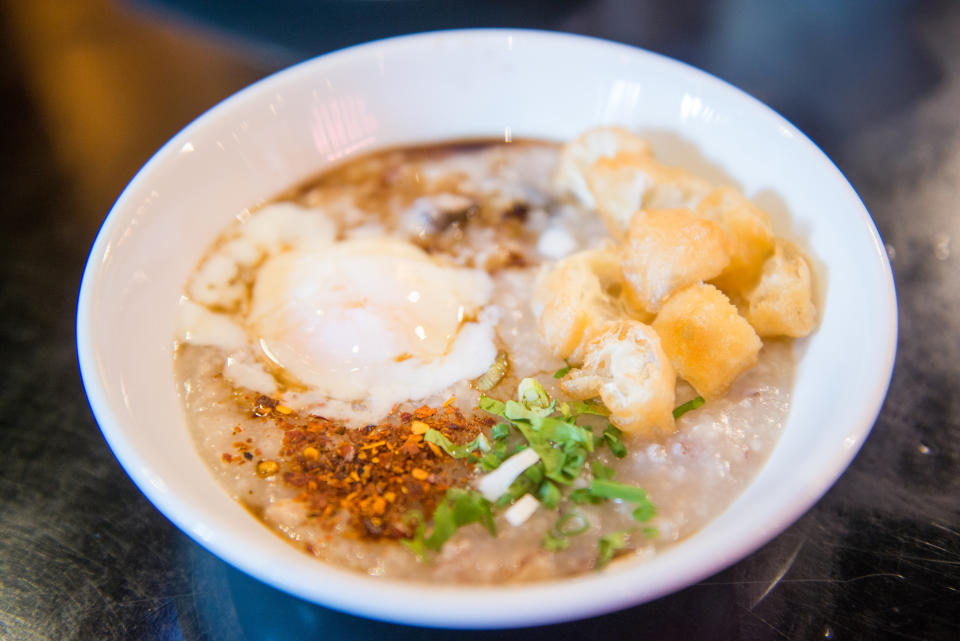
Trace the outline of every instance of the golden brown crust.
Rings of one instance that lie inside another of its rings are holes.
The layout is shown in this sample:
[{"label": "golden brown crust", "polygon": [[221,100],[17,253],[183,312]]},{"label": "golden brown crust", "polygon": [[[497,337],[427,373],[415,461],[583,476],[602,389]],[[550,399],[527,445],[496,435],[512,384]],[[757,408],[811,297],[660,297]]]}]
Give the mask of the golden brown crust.
[{"label": "golden brown crust", "polygon": [[736,308],[722,292],[712,285],[699,283],[681,290],[668,299],[652,325],[661,339],[663,348],[680,376],[686,380],[707,400],[720,398],[740,374],[756,364],[762,342],[752,327],[738,312]]},{"label": "golden brown crust", "polygon": [[[556,266],[537,288],[540,332],[554,355],[584,364],[561,382],[563,388],[579,398],[597,394],[609,383],[599,371],[610,364],[588,366],[588,360],[614,355],[610,331],[630,318],[648,322],[657,313],[653,326],[675,370],[709,400],[721,397],[740,373],[756,364],[763,336],[805,336],[816,323],[810,265],[800,250],[774,236],[770,217],[733,187],[716,186],[682,169],[660,164],[642,139],[620,128],[600,128],[588,131],[564,147],[556,184],[599,214],[619,250],[622,293],[610,296],[610,284],[618,281],[609,275],[609,259],[581,256]],[[628,414],[621,412],[613,421],[627,430]]]},{"label": "golden brown crust", "polygon": [[659,311],[665,300],[676,291],[694,283],[717,277],[730,262],[724,231],[715,223],[701,218],[686,210],[645,210],[634,215],[629,228],[629,236],[625,244],[621,266],[626,284],[634,300],[651,313]]},{"label": "golden brown crust", "polygon": [[620,253],[612,248],[607,247],[579,252],[561,260],[542,272],[535,286],[533,308],[538,317],[538,326],[540,335],[553,356],[578,362],[582,360],[582,346],[597,327],[607,321],[619,318],[631,318],[639,315],[625,299],[625,291],[620,270]]},{"label": "golden brown crust", "polygon": [[591,208],[596,205],[585,178],[588,168],[601,158],[612,157],[624,151],[639,156],[648,156],[652,153],[647,142],[632,132],[621,127],[612,126],[590,129],[563,146],[554,179],[554,185],[561,194],[571,196],[584,205]]},{"label": "golden brown crust", "polygon": [[760,336],[778,336],[801,337],[811,333],[816,323],[817,312],[812,299],[812,279],[810,266],[805,256],[796,246],[782,239],[776,239],[774,253],[764,262],[759,282],[747,295],[746,317]]},{"label": "golden brown crust", "polygon": [[673,409],[675,404],[676,373],[661,345],[660,337],[649,325],[633,320],[611,321],[600,327],[585,346],[582,368],[571,370],[560,382],[560,387],[573,399],[584,399],[599,396],[611,413],[610,419],[619,429],[649,438],[659,438],[674,431]]},{"label": "golden brown crust", "polygon": [[585,170],[584,176],[594,200],[597,211],[604,221],[612,236],[617,239],[624,238],[634,213],[641,209],[658,209],[693,208],[713,189],[710,184],[685,170],[660,164],[649,154],[622,152],[614,156],[599,158]]},{"label": "golden brown crust", "polygon": [[731,297],[742,297],[758,280],[765,260],[773,251],[774,238],[769,216],[736,190],[729,187],[720,187],[711,192],[697,207],[696,214],[718,224],[725,234],[730,261],[722,273],[711,282]]}]

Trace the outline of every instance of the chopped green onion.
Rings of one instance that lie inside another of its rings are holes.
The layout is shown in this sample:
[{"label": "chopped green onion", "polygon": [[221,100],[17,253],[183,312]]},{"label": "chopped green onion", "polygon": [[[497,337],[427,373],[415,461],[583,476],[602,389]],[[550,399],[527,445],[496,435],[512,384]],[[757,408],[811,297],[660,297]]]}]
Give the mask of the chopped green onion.
[{"label": "chopped green onion", "polygon": [[549,508],[556,508],[561,500],[561,493],[555,484],[549,481],[544,481],[540,486],[537,492],[537,497],[543,505]]},{"label": "chopped green onion", "polygon": [[[596,437],[589,428],[575,425],[575,417],[585,413],[605,415],[607,410],[601,403],[577,402],[574,406],[550,400],[540,384],[532,379],[524,379],[517,391],[521,401],[499,401],[485,397],[481,398],[480,408],[506,419],[509,423],[500,423],[494,433],[495,438],[505,439],[513,425],[523,435],[526,442],[516,445],[516,452],[528,447],[536,453],[540,460],[526,469],[497,501],[497,506],[506,506],[531,493],[543,505],[554,509],[564,497],[557,484],[569,485],[580,476],[590,454],[598,443],[606,442],[615,457],[622,458],[628,453],[621,439],[623,433],[612,424],[608,424],[601,437]],[[577,504],[598,503],[613,499],[634,503],[633,518],[640,522],[647,522],[655,516],[656,509],[642,488],[614,482],[615,469],[596,460],[590,463],[593,479],[589,487],[573,489],[567,496],[570,501]],[[629,532],[609,534],[601,543],[601,552],[598,567],[610,561]],[[563,541],[570,533],[556,527],[545,538],[543,544],[546,549],[563,549],[569,544]],[[486,455],[492,462],[507,449],[505,440],[500,440],[494,450],[494,455]],[[550,415],[559,410],[563,419]]]},{"label": "chopped green onion", "polygon": [[580,416],[589,414],[606,417],[610,415],[610,410],[597,399],[592,400],[564,402],[559,403],[557,407],[565,419],[574,419]]},{"label": "chopped green onion", "polygon": [[519,401],[524,404],[529,408],[536,408],[543,409],[548,408],[551,404],[551,399],[541,384],[536,379],[530,378],[523,378],[518,386],[517,392]]},{"label": "chopped green onion", "polygon": [[490,503],[477,491],[453,488],[447,491],[443,500],[437,505],[432,518],[433,525],[430,534],[426,536],[426,526],[420,512],[412,512],[406,518],[415,519],[417,523],[414,535],[409,539],[404,539],[400,542],[407,547],[422,559],[426,559],[426,550],[439,551],[459,528],[474,523],[482,523],[493,536],[497,534]]},{"label": "chopped green onion", "polygon": [[505,403],[496,399],[483,395],[482,394],[478,404],[479,409],[496,415],[503,416],[505,409]]},{"label": "chopped green onion", "polygon": [[600,569],[609,563],[616,555],[619,551],[624,549],[628,546],[630,534],[634,531],[631,529],[611,533],[600,538],[598,548],[598,556],[595,568]]},{"label": "chopped green onion", "polygon": [[539,485],[544,479],[544,465],[541,463],[536,463],[525,470],[524,475],[534,483]]},{"label": "chopped green onion", "polygon": [[[555,531],[567,537],[574,536],[582,534],[588,530],[590,526],[589,522],[583,515],[575,511],[562,515],[554,527]],[[567,526],[573,521],[572,527]]]},{"label": "chopped green onion", "polygon": [[426,527],[422,513],[418,510],[412,510],[404,515],[403,521],[416,523],[413,536],[409,539],[401,539],[400,543],[405,546],[417,555],[422,560],[426,560],[427,554],[424,540]]},{"label": "chopped green onion", "polygon": [[608,480],[598,479],[595,478],[591,483],[589,489],[590,493],[596,497],[610,499],[620,499],[628,502],[641,504],[648,502],[647,493],[641,488]]},{"label": "chopped green onion", "polygon": [[646,522],[653,518],[656,514],[656,508],[654,504],[648,500],[640,503],[635,509],[632,514],[634,519],[639,522]]},{"label": "chopped green onion", "polygon": [[457,459],[466,457],[476,450],[480,450],[486,452],[490,450],[491,446],[487,438],[481,433],[472,441],[463,445],[456,445],[442,433],[430,427],[424,435],[424,441],[435,444],[441,448],[452,457]]},{"label": "chopped green onion", "polygon": [[604,502],[606,499],[594,496],[588,488],[579,488],[572,491],[569,495],[569,499],[573,502],[579,504],[586,504],[584,503],[596,504]]},{"label": "chopped green onion", "polygon": [[530,479],[525,476],[521,475],[510,485],[508,489],[496,502],[496,507],[503,507],[510,504],[524,495],[534,490],[536,486]]},{"label": "chopped green onion", "polygon": [[607,443],[612,453],[618,458],[625,458],[627,451],[620,438],[622,432],[610,423],[603,433],[603,438]]},{"label": "chopped green onion", "polygon": [[492,536],[496,536],[496,527],[494,521],[490,502],[482,496],[480,492],[473,490],[468,490],[452,488],[446,493],[446,500],[452,501],[455,520],[458,527],[478,522],[484,526]]},{"label": "chopped green onion", "polygon": [[598,461],[593,461],[591,464],[591,469],[594,477],[598,479],[608,480],[613,478],[615,472],[613,468],[605,465]]},{"label": "chopped green onion", "polygon": [[[555,404],[551,401],[547,407],[531,407],[526,403],[511,401],[504,403],[481,396],[480,408],[509,420],[522,433],[530,447],[538,454],[543,463],[546,477],[561,484],[569,484],[577,477],[586,458],[586,453],[593,450],[594,442],[593,434],[590,430],[551,416]],[[533,390],[540,384],[534,381],[527,386]]]},{"label": "chopped green onion", "polygon": [[547,532],[542,542],[542,547],[549,551],[555,552],[560,551],[569,547],[570,543],[569,539],[567,537],[560,535],[561,536],[556,535],[552,532]]},{"label": "chopped green onion", "polygon": [[659,530],[655,527],[650,526],[642,528],[643,535],[648,538],[657,538],[659,535]]},{"label": "chopped green onion", "polygon": [[503,460],[500,457],[493,453],[488,453],[479,462],[484,472],[489,472],[499,467]]},{"label": "chopped green onion", "polygon": [[504,512],[504,517],[507,522],[514,527],[519,527],[524,523],[538,510],[541,505],[537,499],[531,494],[526,494]]},{"label": "chopped green onion", "polygon": [[482,391],[488,391],[495,387],[506,375],[509,370],[509,361],[506,352],[502,351],[496,355],[495,360],[486,372],[478,378],[474,380],[472,384],[475,389]]},{"label": "chopped green onion", "polygon": [[539,457],[534,450],[525,450],[505,460],[497,469],[482,477],[477,483],[477,487],[486,498],[491,501],[496,500],[509,490],[511,485],[520,477],[526,478],[523,474],[527,468],[539,463]]},{"label": "chopped green onion", "polygon": [[510,430],[510,425],[507,423],[498,423],[493,427],[491,432],[492,436],[495,440],[500,440],[509,436]]},{"label": "chopped green onion", "polygon": [[541,546],[550,551],[559,551],[567,548],[570,544],[569,537],[576,536],[582,534],[588,530],[590,526],[589,521],[582,515],[578,512],[574,511],[561,516],[553,527],[545,536]]},{"label": "chopped green onion", "polygon": [[433,515],[433,527],[430,534],[425,541],[426,548],[436,551],[441,549],[445,542],[451,538],[455,533],[457,528],[453,509],[448,501],[444,500],[437,505]]},{"label": "chopped green onion", "polygon": [[476,449],[478,449],[484,452],[489,452],[492,446],[487,438],[481,433],[479,433],[474,440],[467,444],[468,446],[472,446],[475,444]]},{"label": "chopped green onion", "polygon": [[528,420],[526,421],[538,420],[549,416],[555,411],[556,405],[556,401],[552,401],[545,407],[525,402],[509,400],[505,403],[505,410],[502,416],[507,419],[515,423],[518,420]]},{"label": "chopped green onion", "polygon": [[553,378],[558,380],[564,377],[572,368],[570,365],[566,365],[566,366],[559,369],[553,374]]},{"label": "chopped green onion", "polygon": [[575,415],[591,414],[601,416],[610,416],[610,411],[603,403],[596,399],[590,399],[592,400],[578,401],[573,401],[571,405],[571,412]]},{"label": "chopped green onion", "polygon": [[694,410],[702,406],[706,402],[702,396],[697,396],[689,401],[680,405],[673,410],[673,415],[674,419],[678,419],[687,412]]},{"label": "chopped green onion", "polygon": [[567,457],[561,469],[564,480],[569,483],[579,477],[582,469],[586,461],[587,455],[587,451],[580,447],[573,447],[570,451],[565,453]]}]

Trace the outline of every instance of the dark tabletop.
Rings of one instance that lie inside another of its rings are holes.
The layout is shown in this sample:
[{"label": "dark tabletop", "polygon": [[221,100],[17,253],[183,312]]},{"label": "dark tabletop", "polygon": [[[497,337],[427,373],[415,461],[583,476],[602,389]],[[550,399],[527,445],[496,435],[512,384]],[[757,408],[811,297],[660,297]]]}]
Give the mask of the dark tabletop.
[{"label": "dark tabletop", "polygon": [[[952,237],[960,234],[960,3],[875,0],[560,1],[551,3],[431,1],[215,0],[0,0],[0,173],[2,289],[0,293],[0,457],[0,639],[550,639],[960,639],[960,273]],[[247,84],[298,59],[385,35],[444,26],[530,26],[593,34],[637,45],[698,65],[756,95],[795,123],[831,156],[859,192],[887,244],[898,291],[901,329],[896,367],[887,401],[868,441],[843,477],[810,512],[765,547],[720,574],[668,597],[616,614],[569,624],[515,631],[465,632],[421,629],[368,621],[300,601],[251,579],[211,555],[170,524],[137,490],[113,457],[97,428],[81,386],[74,346],[76,298],[85,256],[112,201],[153,151],[200,112]]]}]

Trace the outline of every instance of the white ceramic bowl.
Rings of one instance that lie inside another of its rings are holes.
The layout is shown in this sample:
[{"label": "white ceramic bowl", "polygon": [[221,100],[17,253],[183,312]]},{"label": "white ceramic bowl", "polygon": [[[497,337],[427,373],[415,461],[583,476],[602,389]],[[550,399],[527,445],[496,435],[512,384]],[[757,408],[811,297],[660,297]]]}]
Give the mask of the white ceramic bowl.
[{"label": "white ceramic bowl", "polygon": [[[805,513],[842,473],[868,435],[884,398],[893,365],[897,326],[893,281],[883,245],[865,208],[840,172],[800,131],[761,103],[708,74],[666,58],[623,45],[578,36],[515,30],[443,32],[385,40],[323,56],[269,77],[220,104],[179,133],[152,158],[121,195],[102,228],[88,261],[80,296],[77,327],[80,362],[88,397],[107,441],[134,482],[171,521],[214,554],[264,582],[314,602],[366,616],[407,623],[456,627],[499,627],[542,624],[599,614],[654,599],[723,569],[759,547]],[[471,137],[527,137],[565,140],[590,127],[611,122],[646,132],[663,143],[662,158],[732,181],[774,213],[778,232],[798,237],[817,259],[823,322],[802,350],[788,424],[770,460],[743,495],[704,530],[652,560],[565,580],[506,587],[449,587],[392,582],[351,573],[314,561],[261,525],[219,487],[194,450],[175,389],[171,364],[176,305],[189,272],[215,235],[239,213],[334,162],[386,146]]]}]

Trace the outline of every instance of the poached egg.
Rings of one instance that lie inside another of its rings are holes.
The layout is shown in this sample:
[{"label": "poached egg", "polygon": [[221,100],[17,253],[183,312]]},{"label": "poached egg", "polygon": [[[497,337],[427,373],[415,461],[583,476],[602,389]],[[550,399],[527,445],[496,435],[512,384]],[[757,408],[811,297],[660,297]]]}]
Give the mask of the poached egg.
[{"label": "poached egg", "polygon": [[383,237],[340,241],[320,250],[292,250],[274,255],[258,268],[245,327],[257,349],[287,381],[309,389],[313,399],[320,395],[335,401],[361,401],[372,407],[389,409],[394,403],[421,399],[440,392],[459,381],[477,377],[488,369],[495,357],[493,318],[482,312],[492,295],[492,282],[486,271],[442,265],[422,250],[402,240]]}]

